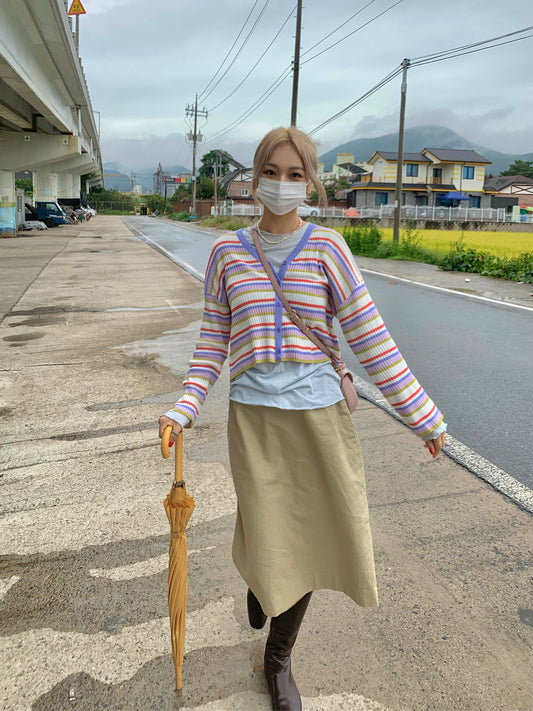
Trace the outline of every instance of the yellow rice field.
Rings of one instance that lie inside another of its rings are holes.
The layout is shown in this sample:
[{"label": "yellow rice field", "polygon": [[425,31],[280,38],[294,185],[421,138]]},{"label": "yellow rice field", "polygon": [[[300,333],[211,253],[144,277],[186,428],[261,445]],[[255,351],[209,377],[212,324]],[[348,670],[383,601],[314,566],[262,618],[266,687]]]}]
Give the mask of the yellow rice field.
[{"label": "yellow rice field", "polygon": [[[525,252],[533,252],[533,232],[502,232],[466,231],[422,230],[417,231],[422,238],[419,246],[443,254],[447,253],[453,243],[463,238],[466,248],[473,248],[480,251],[484,251],[499,257],[514,257]],[[383,239],[388,241],[392,240],[392,229],[387,228],[379,230],[383,233]]]}]

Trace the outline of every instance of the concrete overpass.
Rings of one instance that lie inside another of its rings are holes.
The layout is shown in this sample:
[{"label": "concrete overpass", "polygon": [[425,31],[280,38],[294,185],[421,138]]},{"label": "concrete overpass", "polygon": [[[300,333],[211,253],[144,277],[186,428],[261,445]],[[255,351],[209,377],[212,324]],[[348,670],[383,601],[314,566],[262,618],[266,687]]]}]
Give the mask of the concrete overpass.
[{"label": "concrete overpass", "polygon": [[0,0],[0,234],[14,235],[16,228],[16,204],[15,171],[32,171],[35,195],[35,200],[52,200],[64,198],[80,198],[80,176],[92,172],[102,173],[102,162],[98,134],[86,80],[76,47],[71,20],[68,16],[68,0]]}]

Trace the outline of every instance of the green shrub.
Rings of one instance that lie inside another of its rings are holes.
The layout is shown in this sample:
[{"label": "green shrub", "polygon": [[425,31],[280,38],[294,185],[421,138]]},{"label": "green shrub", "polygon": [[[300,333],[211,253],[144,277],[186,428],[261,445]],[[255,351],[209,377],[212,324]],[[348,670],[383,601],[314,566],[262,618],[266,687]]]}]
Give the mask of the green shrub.
[{"label": "green shrub", "polygon": [[382,237],[381,233],[375,225],[369,227],[361,226],[354,226],[345,228],[343,232],[346,241],[353,254],[372,257],[376,256]]},{"label": "green shrub", "polygon": [[186,221],[189,219],[190,215],[188,211],[184,211],[177,213],[171,212],[173,213],[168,214],[168,218],[173,220],[180,221]]},{"label": "green shrub", "polygon": [[451,249],[445,256],[441,257],[439,265],[441,269],[472,273],[528,283],[533,283],[533,253],[523,253],[516,257],[498,257],[487,252],[465,247],[463,238],[452,245]]}]

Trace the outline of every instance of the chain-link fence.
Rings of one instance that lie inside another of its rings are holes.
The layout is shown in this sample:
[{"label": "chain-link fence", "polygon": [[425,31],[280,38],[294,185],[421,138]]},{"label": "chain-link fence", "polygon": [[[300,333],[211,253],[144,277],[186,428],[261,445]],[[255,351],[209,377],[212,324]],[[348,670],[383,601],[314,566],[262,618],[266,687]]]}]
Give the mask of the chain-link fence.
[{"label": "chain-link fence", "polygon": [[98,212],[104,213],[109,211],[129,214],[135,211],[135,207],[132,201],[100,201],[92,199],[89,196],[88,203],[92,207]]}]

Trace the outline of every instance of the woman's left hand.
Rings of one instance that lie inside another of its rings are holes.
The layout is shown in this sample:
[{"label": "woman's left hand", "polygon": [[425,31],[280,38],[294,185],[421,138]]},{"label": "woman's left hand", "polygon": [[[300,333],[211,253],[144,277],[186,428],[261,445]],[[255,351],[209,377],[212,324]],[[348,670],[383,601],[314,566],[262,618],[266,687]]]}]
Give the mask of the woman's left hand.
[{"label": "woman's left hand", "polygon": [[437,438],[428,440],[429,441],[424,442],[424,446],[428,449],[432,457],[436,458],[445,444],[446,433],[442,432]]}]

